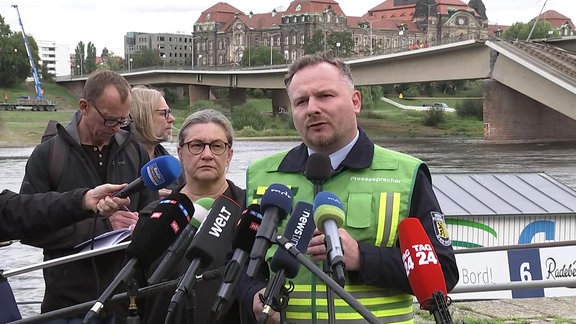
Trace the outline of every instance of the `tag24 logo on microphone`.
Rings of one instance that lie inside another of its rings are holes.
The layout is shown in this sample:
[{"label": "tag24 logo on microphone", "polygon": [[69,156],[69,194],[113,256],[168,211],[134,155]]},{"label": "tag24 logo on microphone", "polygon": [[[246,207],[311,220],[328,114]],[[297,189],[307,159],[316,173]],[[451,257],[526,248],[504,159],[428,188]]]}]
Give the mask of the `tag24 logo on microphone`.
[{"label": "tag24 logo on microphone", "polygon": [[[411,271],[415,269],[416,263],[419,267],[426,266],[433,264],[438,264],[437,258],[431,245],[429,244],[415,244],[407,248],[406,248],[402,255],[402,258],[406,272],[407,276],[409,276]],[[418,263],[413,262],[415,257]]]}]

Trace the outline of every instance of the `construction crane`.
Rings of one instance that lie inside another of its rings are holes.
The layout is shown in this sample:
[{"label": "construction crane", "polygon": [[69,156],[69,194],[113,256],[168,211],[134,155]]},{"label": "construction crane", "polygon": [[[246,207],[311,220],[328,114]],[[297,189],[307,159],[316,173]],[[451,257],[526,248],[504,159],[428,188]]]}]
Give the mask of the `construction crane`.
[{"label": "construction crane", "polygon": [[20,24],[25,45],[29,61],[32,71],[34,79],[35,85],[36,99],[44,99],[43,91],[36,66],[33,58],[31,49],[24,28],[19,12],[18,5],[12,5],[12,7],[16,9],[18,16],[19,24]]}]

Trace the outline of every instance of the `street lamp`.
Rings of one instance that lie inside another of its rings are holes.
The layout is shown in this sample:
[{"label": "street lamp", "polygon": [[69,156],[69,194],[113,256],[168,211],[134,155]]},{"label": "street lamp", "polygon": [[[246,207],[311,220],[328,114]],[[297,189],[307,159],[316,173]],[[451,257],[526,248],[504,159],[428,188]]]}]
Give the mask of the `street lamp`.
[{"label": "street lamp", "polygon": [[130,57],[130,54],[128,54],[129,56],[128,66],[128,70],[130,71],[132,66],[133,58]]},{"label": "street lamp", "polygon": [[273,65],[273,37],[275,36],[279,36],[282,34],[278,33],[273,33],[275,34],[270,34],[270,65]]},{"label": "street lamp", "polygon": [[202,54],[199,54],[198,57],[198,65],[201,66],[202,66]]}]

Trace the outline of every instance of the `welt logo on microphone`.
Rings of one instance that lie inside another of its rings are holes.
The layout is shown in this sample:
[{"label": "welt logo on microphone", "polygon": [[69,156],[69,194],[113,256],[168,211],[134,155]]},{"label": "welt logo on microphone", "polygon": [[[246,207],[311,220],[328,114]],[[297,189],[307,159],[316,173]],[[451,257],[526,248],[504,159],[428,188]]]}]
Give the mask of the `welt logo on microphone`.
[{"label": "welt logo on microphone", "polygon": [[210,229],[209,234],[215,237],[219,238],[230,217],[232,213],[228,210],[227,210],[226,206],[222,206],[222,208],[221,208]]}]

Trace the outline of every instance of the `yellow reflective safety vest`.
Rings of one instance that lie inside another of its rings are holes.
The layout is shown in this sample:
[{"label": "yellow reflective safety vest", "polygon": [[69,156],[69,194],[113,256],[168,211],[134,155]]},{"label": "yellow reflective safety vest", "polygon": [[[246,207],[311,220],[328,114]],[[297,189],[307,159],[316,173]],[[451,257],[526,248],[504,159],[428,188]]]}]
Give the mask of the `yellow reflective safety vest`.
[{"label": "yellow reflective safety vest", "polygon": [[[400,221],[408,216],[410,201],[417,172],[422,162],[416,158],[375,145],[371,167],[366,169],[348,169],[334,176],[323,184],[323,190],[336,194],[344,204],[346,214],[343,226],[357,241],[376,245],[393,246],[397,238],[397,227]],[[300,173],[286,173],[278,171],[278,167],[288,151],[284,151],[255,161],[247,170],[247,204],[258,202],[270,184],[281,183],[291,188],[294,194],[294,205],[299,201],[313,202],[313,184]],[[286,313],[288,323],[327,323],[328,315],[326,292],[326,286],[307,269],[302,266],[296,278],[290,280],[296,285],[291,293]],[[400,293],[381,287],[349,283],[348,278],[344,288],[363,305],[384,323],[413,323],[413,295]],[[365,319],[334,292],[335,318],[338,323],[366,323]],[[273,246],[267,253],[267,258],[271,258],[277,246]],[[278,229],[278,233],[283,233],[285,222]]]}]

